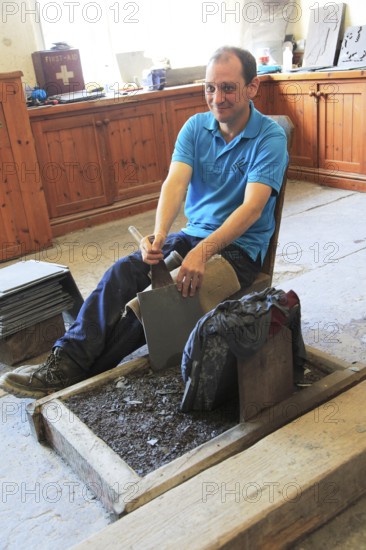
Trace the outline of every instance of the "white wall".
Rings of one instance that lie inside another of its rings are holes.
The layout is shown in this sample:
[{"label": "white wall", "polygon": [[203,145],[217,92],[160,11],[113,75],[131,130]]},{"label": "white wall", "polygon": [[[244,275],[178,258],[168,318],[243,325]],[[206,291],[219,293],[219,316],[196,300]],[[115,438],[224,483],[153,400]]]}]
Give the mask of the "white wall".
[{"label": "white wall", "polygon": [[[34,10],[35,0],[1,0],[0,7],[0,72],[9,72],[17,70],[21,70],[24,74],[23,82],[32,86],[36,83],[31,58],[31,53],[44,48],[40,27],[37,16]],[[176,41],[179,45],[178,51],[184,48],[185,40],[194,41],[197,49],[197,62],[202,63],[201,55],[207,46],[207,36],[197,35],[187,21],[187,13],[182,18],[181,33]],[[230,16],[224,25],[215,25],[213,16],[204,31],[220,40],[220,44],[230,42],[238,44],[238,24],[230,24]],[[311,7],[318,3],[313,0],[295,0],[302,10],[298,21],[288,29],[295,34],[296,39],[306,38],[309,20],[313,13]],[[346,12],[345,25],[366,25],[366,3],[361,0],[346,0]],[[161,33],[162,37],[170,35],[157,25],[155,29],[148,29],[152,32]],[[233,6],[236,0],[226,0],[226,6]],[[320,0],[319,5],[334,4],[326,0]],[[126,32],[126,26],[121,25],[121,33]],[[128,31],[132,32],[135,27],[130,25]],[[216,0],[218,7],[222,5],[221,1]],[[108,0],[97,0],[104,4]],[[185,4],[180,3],[183,11]],[[123,12],[125,19],[128,12]],[[149,0],[140,0],[141,2],[145,1],[149,3]],[[131,35],[128,40],[131,44]],[[201,6],[203,2],[197,1]],[[173,40],[171,35],[168,40]],[[61,0],[57,1],[62,4]]]},{"label": "white wall", "polygon": [[31,59],[31,53],[43,48],[42,36],[39,25],[35,21],[37,15],[30,13],[30,7],[29,0],[24,0],[16,2],[12,2],[5,0],[1,0],[0,9],[0,72],[10,72],[20,70],[24,73],[23,82],[34,86],[34,74],[33,65]]}]

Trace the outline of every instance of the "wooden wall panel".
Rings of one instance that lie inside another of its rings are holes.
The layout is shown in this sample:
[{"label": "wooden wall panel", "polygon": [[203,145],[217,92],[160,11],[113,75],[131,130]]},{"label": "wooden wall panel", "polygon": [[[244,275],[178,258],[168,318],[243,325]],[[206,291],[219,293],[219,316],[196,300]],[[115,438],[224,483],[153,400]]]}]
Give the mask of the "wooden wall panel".
[{"label": "wooden wall panel", "polygon": [[0,261],[5,261],[11,258],[51,245],[51,231],[48,213],[43,188],[42,176],[35,150],[34,141],[27,112],[21,81],[22,72],[0,74],[0,182],[1,188]]}]

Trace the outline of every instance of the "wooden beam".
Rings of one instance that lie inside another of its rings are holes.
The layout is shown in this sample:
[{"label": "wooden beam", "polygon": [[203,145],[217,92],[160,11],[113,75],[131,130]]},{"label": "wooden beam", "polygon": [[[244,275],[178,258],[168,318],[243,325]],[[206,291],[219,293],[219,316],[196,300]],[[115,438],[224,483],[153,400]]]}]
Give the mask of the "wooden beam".
[{"label": "wooden beam", "polygon": [[85,488],[89,488],[106,507],[118,518],[124,510],[124,502],[129,499],[129,495],[133,495],[140,478],[135,471],[108,446],[103,440],[98,437],[75,415],[59,400],[55,399],[42,408],[42,416],[46,419],[45,426],[47,440],[52,447],[58,451],[61,456],[67,457],[68,462],[72,464],[73,469],[85,483]]},{"label": "wooden beam", "polygon": [[320,370],[324,372],[329,373],[333,372],[337,370],[344,370],[354,365],[355,369],[358,365],[357,361],[351,365],[350,363],[343,360],[313,347],[307,345],[306,350],[307,358],[308,362]]},{"label": "wooden beam", "polygon": [[263,439],[250,448],[216,465],[122,518],[74,548],[80,550],[103,548],[108,550],[124,548],[170,548],[173,540],[176,547],[195,549],[209,548],[242,549],[260,548],[264,550],[283,548],[324,523],[366,492],[366,413],[364,405],[366,382],[362,382],[350,390],[334,398],[320,417],[312,411]]}]

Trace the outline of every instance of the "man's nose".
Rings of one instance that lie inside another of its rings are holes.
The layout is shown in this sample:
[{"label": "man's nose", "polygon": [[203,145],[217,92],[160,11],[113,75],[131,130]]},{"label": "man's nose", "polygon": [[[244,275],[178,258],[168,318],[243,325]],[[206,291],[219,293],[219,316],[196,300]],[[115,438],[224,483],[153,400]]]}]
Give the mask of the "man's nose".
[{"label": "man's nose", "polygon": [[217,89],[214,93],[212,99],[215,104],[220,104],[224,102],[225,100],[225,94],[221,89]]}]

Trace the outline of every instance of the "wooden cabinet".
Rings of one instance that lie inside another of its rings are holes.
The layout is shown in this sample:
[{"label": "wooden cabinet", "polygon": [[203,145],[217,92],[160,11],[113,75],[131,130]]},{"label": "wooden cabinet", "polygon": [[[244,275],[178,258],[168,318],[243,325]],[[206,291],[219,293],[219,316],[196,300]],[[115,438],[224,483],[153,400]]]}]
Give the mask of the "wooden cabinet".
[{"label": "wooden cabinet", "polygon": [[297,179],[308,180],[324,185],[366,191],[366,81],[363,71],[353,72],[346,72],[339,73],[319,73],[273,76],[271,81],[266,80],[264,92],[258,102],[258,107],[267,114],[284,114],[290,117],[295,126],[294,141],[291,156],[289,175]]},{"label": "wooden cabinet", "polygon": [[[177,135],[184,122],[193,114],[207,110],[202,84],[172,88],[153,92],[141,91],[133,94],[71,104],[32,109],[28,111],[35,139],[40,171],[42,175],[53,235],[58,235],[93,224],[109,221],[155,208],[162,183],[166,176]],[[261,76],[261,84],[255,104],[263,113],[289,115],[295,127],[294,144],[291,154],[289,175],[297,179],[350,189],[366,190],[366,74],[362,71],[346,71],[339,73],[280,74]],[[24,215],[18,210],[14,220]]]},{"label": "wooden cabinet", "polygon": [[0,223],[0,261],[4,261],[51,245],[51,231],[45,198],[42,186],[42,176],[37,159],[32,132],[30,126],[21,81],[22,72],[0,74],[0,206],[1,210]]},{"label": "wooden cabinet", "polygon": [[201,86],[187,86],[155,92],[141,92],[137,94],[71,104],[33,109],[29,111],[38,157],[44,180],[45,192],[51,220],[52,233],[56,236],[92,224],[99,223],[138,213],[156,206],[162,183],[166,177],[176,137],[181,126],[193,114],[207,109]]},{"label": "wooden cabinet", "polygon": [[163,125],[163,119],[159,102],[126,105],[122,108],[116,107],[83,114],[77,112],[72,116],[52,116],[32,122],[38,156],[44,177],[46,195],[51,219],[63,218],[59,222],[65,222],[68,215],[86,212],[127,200],[158,193],[167,171]]},{"label": "wooden cabinet", "polygon": [[39,160],[44,176],[45,191],[51,219],[52,232],[55,236],[92,224],[109,221],[155,207],[162,182],[167,174],[167,159],[161,105],[155,100],[148,102],[111,102],[107,100],[70,105],[68,109],[62,106],[31,114],[31,121]]}]

